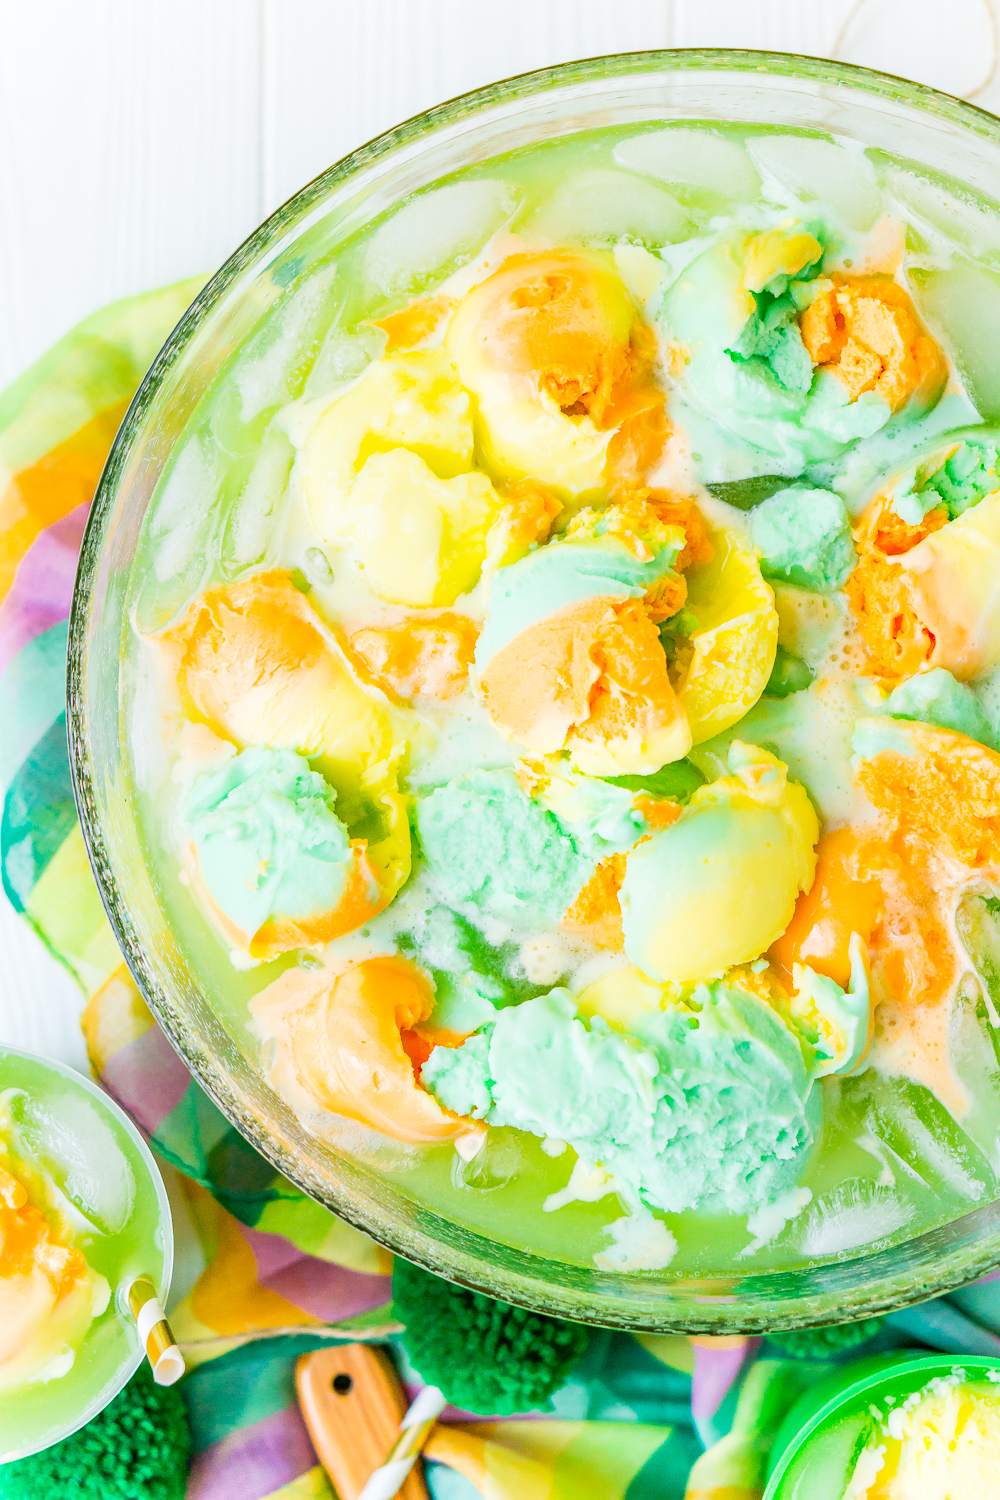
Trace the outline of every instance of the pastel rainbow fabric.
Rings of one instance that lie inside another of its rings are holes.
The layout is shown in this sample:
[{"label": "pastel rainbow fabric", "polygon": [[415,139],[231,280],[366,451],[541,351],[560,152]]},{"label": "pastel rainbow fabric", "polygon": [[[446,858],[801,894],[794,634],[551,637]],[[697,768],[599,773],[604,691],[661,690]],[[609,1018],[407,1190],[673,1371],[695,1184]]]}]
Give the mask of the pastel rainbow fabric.
[{"label": "pastel rainbow fabric", "polygon": [[[0,396],[0,783],[0,870],[6,895],[87,993],[83,1024],[95,1073],[144,1130],[158,1154],[179,1170],[206,1267],[171,1318],[191,1371],[184,1381],[197,1452],[189,1487],[190,1500],[334,1500],[297,1411],[293,1385],[294,1360],[303,1350],[339,1338],[399,1341],[391,1304],[391,1256],[283,1180],[226,1122],[169,1047],[122,962],[91,878],[73,805],[66,746],[64,688],[67,623],[77,555],[89,504],[114,433],[149,362],[201,284],[196,280],[113,305],[86,320]],[[498,1422],[476,1422],[472,1413],[447,1412],[444,1419],[465,1422],[476,1456],[477,1484],[432,1464],[427,1477],[435,1500],[557,1500],[753,1500],[761,1495],[768,1443],[790,1402],[826,1365],[786,1358],[761,1339],[631,1335],[595,1330],[588,1352],[554,1400],[554,1411]],[[938,1301],[894,1315],[857,1354],[917,1343],[948,1352],[1000,1355],[1000,1273]]]}]

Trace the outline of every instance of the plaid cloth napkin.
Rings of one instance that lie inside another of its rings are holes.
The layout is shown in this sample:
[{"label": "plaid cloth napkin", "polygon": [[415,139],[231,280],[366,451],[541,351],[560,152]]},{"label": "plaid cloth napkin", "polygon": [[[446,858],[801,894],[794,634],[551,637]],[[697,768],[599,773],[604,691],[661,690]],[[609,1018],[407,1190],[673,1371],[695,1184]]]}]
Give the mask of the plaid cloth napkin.
[{"label": "plaid cloth napkin", "polygon": [[[206,1267],[171,1316],[191,1371],[184,1381],[197,1450],[189,1487],[190,1500],[332,1500],[295,1403],[292,1372],[297,1354],[331,1339],[399,1340],[391,1303],[391,1256],[276,1174],[214,1107],[165,1040],[124,965],[93,885],[74,808],[66,748],[64,687],[67,622],[77,556],[89,505],[112,438],[144,371],[201,283],[192,281],[115,304],[87,319],[0,396],[0,785],[0,866],[5,894],[85,990],[83,1025],[95,1074],[144,1131],[158,1155],[179,1171]],[[469,1426],[478,1480],[430,1464],[427,1481],[437,1500],[577,1500],[753,1500],[761,1495],[769,1441],[793,1397],[829,1369],[829,1362],[792,1360],[761,1339],[620,1334],[596,1329],[586,1355],[554,1400],[554,1411]],[[1000,1280],[990,1277],[949,1297],[890,1316],[876,1336],[849,1357],[904,1345],[1000,1356]]]}]

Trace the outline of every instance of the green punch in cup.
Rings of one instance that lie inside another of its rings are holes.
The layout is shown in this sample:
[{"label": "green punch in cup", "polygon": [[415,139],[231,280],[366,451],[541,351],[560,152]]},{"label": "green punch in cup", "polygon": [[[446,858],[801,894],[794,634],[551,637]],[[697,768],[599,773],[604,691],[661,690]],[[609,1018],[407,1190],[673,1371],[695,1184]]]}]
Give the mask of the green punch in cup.
[{"label": "green punch in cup", "polygon": [[922,1357],[904,1353],[875,1357],[840,1370],[802,1397],[788,1414],[772,1449],[770,1478],[763,1500],[986,1500],[1000,1494],[1000,1358],[940,1356]]}]

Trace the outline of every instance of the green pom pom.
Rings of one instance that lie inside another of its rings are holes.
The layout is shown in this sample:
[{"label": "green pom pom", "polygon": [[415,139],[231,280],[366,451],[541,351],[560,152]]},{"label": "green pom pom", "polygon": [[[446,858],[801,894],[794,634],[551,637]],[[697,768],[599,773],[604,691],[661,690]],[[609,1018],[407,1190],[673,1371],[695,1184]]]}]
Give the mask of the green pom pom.
[{"label": "green pom pom", "polygon": [[183,1397],[175,1387],[158,1387],[144,1363],[123,1391],[87,1425],[64,1440],[32,1456],[0,1466],[0,1500],[183,1500],[192,1447]]},{"label": "green pom pom", "polygon": [[571,1366],[581,1357],[589,1340],[588,1328],[513,1306],[451,1284],[397,1257],[393,1274],[393,1296],[396,1315],[405,1325],[404,1344],[412,1364],[426,1382],[438,1386],[452,1404],[480,1415],[502,1415],[547,1406],[552,1393],[562,1384]]},{"label": "green pom pom", "polygon": [[773,1334],[767,1337],[787,1357],[805,1359],[823,1359],[848,1350],[873,1338],[882,1328],[884,1320],[881,1316],[863,1320]]}]

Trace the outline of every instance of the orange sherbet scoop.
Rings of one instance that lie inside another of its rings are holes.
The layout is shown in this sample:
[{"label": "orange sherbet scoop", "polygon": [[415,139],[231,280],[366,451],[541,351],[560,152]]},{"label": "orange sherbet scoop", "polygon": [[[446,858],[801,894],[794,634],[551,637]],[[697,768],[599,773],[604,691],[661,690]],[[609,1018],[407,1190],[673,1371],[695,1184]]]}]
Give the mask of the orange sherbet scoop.
[{"label": "orange sherbet scoop", "polygon": [[183,621],[163,636],[164,647],[173,659],[182,702],[189,713],[239,744],[294,749],[308,757],[326,756],[334,781],[339,771],[354,778],[392,756],[394,738],[391,712],[381,693],[363,683],[346,658],[337,639],[285,572],[273,571],[227,586],[210,589],[194,603]]},{"label": "orange sherbet scoop", "polygon": [[95,1314],[107,1303],[107,1284],[90,1269],[82,1253],[64,1242],[39,1208],[29,1201],[26,1187],[0,1164],[0,1387],[37,1376],[66,1346],[81,1339]]},{"label": "orange sherbet scoop", "polygon": [[934,849],[943,847],[970,870],[1000,864],[1000,756],[973,740],[954,731],[920,723],[895,721],[897,732],[906,739],[910,754],[887,748],[859,761],[855,777],[875,807]]},{"label": "orange sherbet scoop", "polygon": [[610,258],[588,252],[548,251],[513,255],[495,273],[471,289],[457,309],[446,337],[465,386],[477,396],[479,422],[486,435],[489,458],[510,478],[533,477],[557,484],[575,495],[605,488],[614,496],[637,489],[661,452],[668,430],[663,393],[654,376],[656,338],[637,312]]},{"label": "orange sherbet scoop", "polygon": [[834,277],[831,283],[802,314],[800,325],[802,340],[814,364],[832,371],[847,389],[851,402],[867,391],[876,393],[895,411],[915,394],[928,396],[942,384],[946,374],[943,358],[933,339],[922,330],[906,289],[886,277]]},{"label": "orange sherbet scoop", "polygon": [[361,628],[349,637],[348,647],[364,664],[373,681],[394,698],[406,701],[418,696],[439,699],[448,699],[462,692],[467,685],[478,631],[469,617],[443,611],[430,617],[416,615],[393,625]]},{"label": "orange sherbet scoop", "polygon": [[565,915],[562,925],[570,932],[582,936],[599,948],[622,952],[624,944],[620,899],[620,891],[625,872],[625,855],[617,852],[599,862],[593,874]]},{"label": "orange sherbet scoop", "polygon": [[632,745],[658,745],[674,749],[688,740],[687,720],[669,679],[665,655],[657,628],[640,601],[615,602],[591,641],[590,655],[598,671],[586,719],[574,726],[573,740],[575,761],[582,769],[603,767],[606,757],[627,763]]},{"label": "orange sherbet scoop", "polygon": [[799,899],[791,924],[770,950],[787,983],[795,963],[805,963],[844,986],[850,977],[849,941],[854,932],[868,945],[877,996],[911,1002],[939,1000],[951,991],[963,964],[956,942],[952,912],[957,891],[976,871],[996,867],[1000,860],[1000,756],[961,734],[921,723],[882,719],[865,721],[886,737],[885,747],[857,758],[855,778],[881,816],[875,823],[826,833],[817,850],[817,874],[812,888]]},{"label": "orange sherbet scoop", "polygon": [[539,387],[567,414],[587,414],[600,429],[617,425],[616,411],[635,383],[638,364],[643,363],[647,374],[653,351],[631,338],[638,318],[616,276],[594,258],[566,253],[513,256],[478,289],[483,349],[493,367],[537,380]]},{"label": "orange sherbet scoop", "polygon": [[81,1252],[61,1242],[40,1210],[28,1201],[27,1189],[9,1172],[0,1165],[0,1277],[26,1275],[38,1267],[44,1270],[57,1297],[62,1296],[87,1273],[87,1264]]},{"label": "orange sherbet scoop", "polygon": [[581,510],[562,537],[494,575],[489,615],[477,646],[478,683],[490,715],[504,733],[539,755],[567,749],[577,770],[596,775],[648,772],[687,753],[691,742],[687,718],[672,685],[657,624],[676,613],[686,597],[686,581],[674,568],[679,554],[698,555],[707,544],[689,510],[664,498],[659,505],[635,500],[601,511]]},{"label": "orange sherbet scoop", "polygon": [[268,1081],[294,1107],[301,1110],[331,1110],[407,1143],[449,1140],[483,1127],[444,1111],[418,1082],[401,1035],[429,1019],[435,1000],[430,983],[412,963],[396,956],[367,959],[340,971],[291,969],[258,994],[250,1004],[257,1033],[276,1048]]},{"label": "orange sherbet scoop", "polygon": [[852,934],[857,932],[868,945],[883,903],[879,871],[868,862],[882,845],[866,836],[866,832],[847,827],[824,834],[818,843],[816,873],[812,887],[799,897],[791,923],[771,949],[771,955],[790,986],[794,963],[806,964],[831,978],[845,990],[849,987],[851,972],[849,945]]},{"label": "orange sherbet scoop", "polygon": [[850,981],[850,937],[857,932],[867,947],[876,999],[892,998],[907,1004],[938,1001],[951,992],[962,965],[951,930],[947,874],[933,850],[900,830],[881,823],[858,828],[846,827],[824,835],[817,849],[817,872],[813,886],[799,898],[791,924],[769,951],[779,975],[789,989],[794,988],[793,967],[797,962],[808,966],[846,988]]},{"label": "orange sherbet scoop", "polygon": [[656,627],[640,602],[598,596],[568,606],[528,627],[491,658],[479,678],[484,700],[493,719],[522,744],[544,754],[568,747],[578,768],[596,774],[633,769],[632,758],[646,756],[660,764],[684,754],[689,745],[686,718],[670,683],[664,651]]},{"label": "orange sherbet scoop", "polygon": [[859,561],[844,587],[872,673],[891,684],[914,674],[932,658],[935,648],[935,635],[920,617],[914,577],[896,560],[948,522],[944,509],[930,510],[919,525],[911,525],[895,515],[891,496],[883,494],[876,497],[867,508],[855,532]]}]

